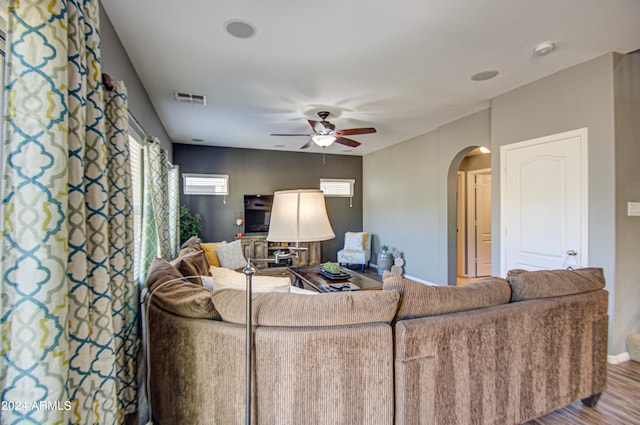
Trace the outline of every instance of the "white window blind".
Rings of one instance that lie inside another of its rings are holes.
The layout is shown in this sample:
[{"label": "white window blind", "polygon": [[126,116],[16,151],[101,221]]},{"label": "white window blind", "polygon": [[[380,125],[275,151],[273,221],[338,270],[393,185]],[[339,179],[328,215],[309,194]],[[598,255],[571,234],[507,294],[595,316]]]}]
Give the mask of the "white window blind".
[{"label": "white window blind", "polygon": [[228,185],[229,177],[228,175],[206,174],[191,174],[183,173],[183,193],[186,195],[228,195]]},{"label": "white window blind", "polygon": [[354,189],[355,179],[329,179],[321,178],[320,181],[320,188],[324,193],[325,197],[354,197]]},{"label": "white window blind", "polygon": [[143,210],[142,206],[143,200],[143,149],[138,139],[137,135],[131,135],[136,133],[130,128],[129,143],[132,193],[133,220],[134,242],[134,279],[137,283],[140,278],[140,257],[142,226],[142,216]]}]

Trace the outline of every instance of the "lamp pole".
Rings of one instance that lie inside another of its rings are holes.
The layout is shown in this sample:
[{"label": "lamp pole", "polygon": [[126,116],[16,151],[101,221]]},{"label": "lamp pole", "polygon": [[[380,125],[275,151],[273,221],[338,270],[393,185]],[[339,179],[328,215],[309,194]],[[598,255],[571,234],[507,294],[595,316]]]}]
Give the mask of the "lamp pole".
[{"label": "lamp pole", "polygon": [[251,425],[251,379],[253,334],[252,331],[252,278],[256,271],[249,257],[247,264],[243,270],[246,277],[246,416],[245,421],[246,425]]}]

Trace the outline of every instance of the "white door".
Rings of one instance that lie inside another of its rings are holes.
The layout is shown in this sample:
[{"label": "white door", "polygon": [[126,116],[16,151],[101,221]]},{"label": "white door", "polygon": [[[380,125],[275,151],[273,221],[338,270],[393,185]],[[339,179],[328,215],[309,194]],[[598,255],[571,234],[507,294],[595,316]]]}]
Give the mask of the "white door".
[{"label": "white door", "polygon": [[457,171],[457,203],[456,207],[457,215],[457,276],[467,276],[467,273],[465,269],[466,255],[466,242],[465,219],[466,214],[465,191],[465,172]]},{"label": "white door", "polygon": [[501,269],[504,276],[509,269],[521,268],[526,270],[555,269],[588,265],[587,141],[587,128],[567,132],[501,147]]},{"label": "white door", "polygon": [[491,246],[492,242],[491,219],[491,174],[476,174],[475,192],[476,236],[475,235],[476,245],[476,276],[487,276],[491,275]]}]

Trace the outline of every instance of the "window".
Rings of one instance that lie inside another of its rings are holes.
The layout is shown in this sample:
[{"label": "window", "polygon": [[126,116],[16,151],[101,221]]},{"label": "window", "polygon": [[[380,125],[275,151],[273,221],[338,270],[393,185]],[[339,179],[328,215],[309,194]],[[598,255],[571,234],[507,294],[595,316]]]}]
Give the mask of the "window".
[{"label": "window", "polygon": [[193,174],[183,173],[183,193],[186,195],[228,195],[228,183],[229,177],[228,175],[206,174]]},{"label": "window", "polygon": [[134,242],[134,282],[140,282],[140,259],[142,235],[143,191],[143,144],[144,136],[137,130],[132,118],[130,116],[129,137],[130,161],[131,175],[133,218]]},{"label": "window", "polygon": [[320,188],[324,193],[325,197],[354,197],[354,189],[355,179],[320,179]]}]

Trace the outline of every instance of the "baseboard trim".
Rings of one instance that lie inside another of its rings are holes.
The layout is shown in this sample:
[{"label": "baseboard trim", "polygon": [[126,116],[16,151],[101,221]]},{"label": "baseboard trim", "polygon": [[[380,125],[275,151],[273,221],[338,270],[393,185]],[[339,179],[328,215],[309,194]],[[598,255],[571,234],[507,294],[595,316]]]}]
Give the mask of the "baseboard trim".
[{"label": "baseboard trim", "polygon": [[607,358],[608,363],[615,364],[617,364],[631,360],[630,354],[628,352],[624,352],[616,355],[608,355]]},{"label": "baseboard trim", "polygon": [[403,277],[410,280],[423,284],[432,286],[436,286],[438,285],[433,282],[425,280],[405,274]]}]

